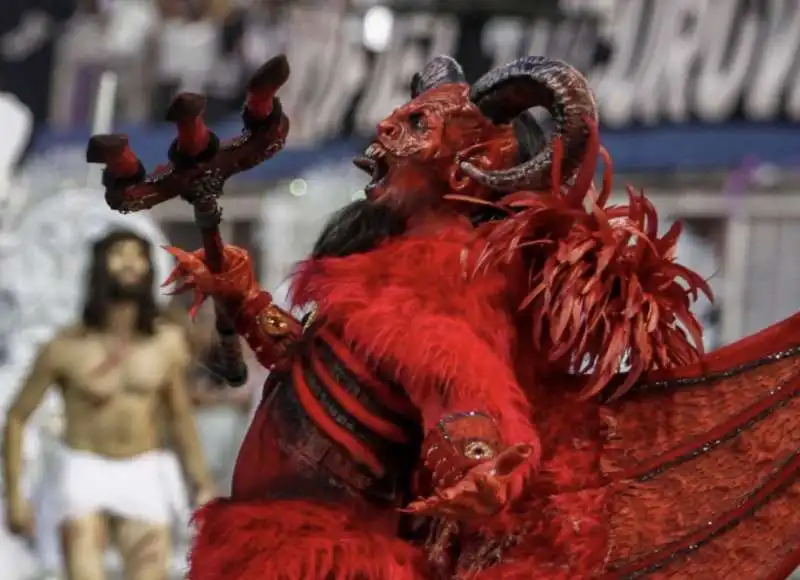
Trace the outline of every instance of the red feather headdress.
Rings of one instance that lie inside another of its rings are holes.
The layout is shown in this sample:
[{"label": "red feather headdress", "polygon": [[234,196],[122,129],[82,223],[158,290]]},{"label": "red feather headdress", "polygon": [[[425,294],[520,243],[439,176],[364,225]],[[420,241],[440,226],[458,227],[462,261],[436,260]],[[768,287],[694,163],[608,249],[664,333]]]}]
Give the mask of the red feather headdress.
[{"label": "red feather headdress", "polygon": [[[630,366],[626,379],[613,396],[624,394],[645,372],[696,362],[703,353],[701,326],[689,308],[700,290],[711,298],[711,289],[698,274],[674,262],[681,225],[677,223],[659,237],[657,211],[644,195],[628,186],[628,205],[608,206],[612,172],[609,154],[600,147],[596,122],[586,118],[588,132],[587,147],[583,162],[572,184],[560,185],[564,153],[560,138],[553,141],[552,190],[515,192],[491,205],[508,213],[508,218],[481,226],[482,250],[476,257],[476,271],[524,252],[528,266],[530,290],[519,308],[531,316],[536,354],[558,369],[588,373],[589,381],[583,393],[587,398],[601,392],[624,363]],[[602,190],[597,191],[591,182],[600,156],[605,162]]]}]

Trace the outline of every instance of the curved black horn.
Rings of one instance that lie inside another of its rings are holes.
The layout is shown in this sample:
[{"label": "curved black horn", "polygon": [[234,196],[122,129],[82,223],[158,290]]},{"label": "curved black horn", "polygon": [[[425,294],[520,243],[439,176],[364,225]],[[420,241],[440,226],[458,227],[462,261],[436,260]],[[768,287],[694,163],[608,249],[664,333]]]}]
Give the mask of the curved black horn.
[{"label": "curved black horn", "polygon": [[432,88],[445,84],[466,82],[462,67],[453,58],[444,55],[440,55],[431,60],[422,70],[414,75],[411,84],[411,97],[415,98],[424,92]]},{"label": "curved black horn", "polygon": [[551,140],[537,150],[528,153],[527,160],[508,170],[485,171],[467,162],[462,163],[463,170],[481,184],[499,191],[516,191],[524,189],[542,190],[550,187],[552,156],[552,138],[559,136],[563,138],[564,154],[562,177],[565,181],[571,178],[582,161],[587,135],[585,118],[598,119],[596,102],[586,80],[580,72],[566,63],[544,57],[524,57],[487,73],[474,84],[471,91],[471,98],[484,115],[496,123],[507,123],[518,119],[514,130],[526,125],[541,138],[541,130],[527,110],[536,106],[546,108],[552,117],[554,124]]}]

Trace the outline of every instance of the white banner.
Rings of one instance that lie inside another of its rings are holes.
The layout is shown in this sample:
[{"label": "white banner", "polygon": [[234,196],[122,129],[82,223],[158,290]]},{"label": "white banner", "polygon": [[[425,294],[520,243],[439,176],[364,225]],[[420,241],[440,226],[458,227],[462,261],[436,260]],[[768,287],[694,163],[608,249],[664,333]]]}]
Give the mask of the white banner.
[{"label": "white banner", "polygon": [[[597,93],[604,122],[613,126],[691,121],[718,122],[736,118],[767,120],[782,118],[800,122],[800,0],[669,0],[616,0],[603,18],[577,16],[557,22],[500,17],[488,20],[479,37],[486,63],[498,65],[522,55],[544,55],[564,59],[586,72]],[[354,116],[356,133],[371,134],[377,122],[408,98],[409,79],[432,56],[442,53],[457,55],[463,26],[455,16],[420,14],[396,14],[387,48],[373,59],[363,48],[360,17],[326,14],[324,18],[296,18],[288,51],[294,72],[283,98],[293,122],[291,137],[296,145],[339,134],[349,113]]]}]

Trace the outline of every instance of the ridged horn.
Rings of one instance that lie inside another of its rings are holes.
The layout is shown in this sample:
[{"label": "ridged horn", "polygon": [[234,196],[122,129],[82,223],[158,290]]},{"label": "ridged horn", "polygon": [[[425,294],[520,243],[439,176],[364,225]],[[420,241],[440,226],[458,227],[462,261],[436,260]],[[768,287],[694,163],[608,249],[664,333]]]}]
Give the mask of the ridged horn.
[{"label": "ridged horn", "polygon": [[[587,135],[585,118],[597,120],[598,114],[595,100],[586,80],[578,70],[564,62],[543,57],[524,57],[489,72],[473,84],[470,97],[484,115],[497,124],[513,122],[519,138],[519,128],[526,126],[535,134],[533,140],[545,143],[535,151],[528,151],[522,163],[507,170],[485,171],[467,162],[462,162],[462,169],[478,182],[492,189],[507,192],[527,189],[541,190],[550,188],[553,137],[562,136],[564,156],[562,177],[565,181],[571,178],[582,161]],[[533,107],[543,107],[549,111],[554,125],[550,140],[543,141],[541,129],[527,110]]]},{"label": "ridged horn", "polygon": [[411,98],[415,98],[424,92],[435,87],[446,84],[455,83],[462,83],[466,82],[462,67],[451,57],[444,55],[440,55],[431,60],[422,70],[414,75],[411,84]]}]

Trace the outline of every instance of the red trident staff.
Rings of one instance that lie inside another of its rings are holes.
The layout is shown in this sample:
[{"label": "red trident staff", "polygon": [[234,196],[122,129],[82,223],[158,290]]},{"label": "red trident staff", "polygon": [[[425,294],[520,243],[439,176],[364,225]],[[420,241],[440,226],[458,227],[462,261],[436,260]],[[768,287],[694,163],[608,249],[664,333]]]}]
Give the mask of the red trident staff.
[{"label": "red trident staff", "polygon": [[[177,94],[167,111],[166,119],[176,124],[177,136],[168,150],[169,162],[149,174],[130,147],[126,135],[94,135],[89,142],[86,155],[87,162],[105,164],[102,181],[105,188],[105,200],[111,209],[124,213],[146,210],[175,197],[180,197],[193,206],[195,222],[201,234],[205,260],[211,273],[224,272],[223,243],[218,229],[223,214],[217,199],[222,196],[225,182],[233,175],[252,168],[270,158],[283,148],[289,126],[276,93],[289,77],[289,67],[285,56],[281,55],[267,62],[251,77],[242,115],[244,127],[241,135],[223,142],[207,127],[203,119],[205,96],[191,93]],[[232,321],[227,317],[225,304],[215,299],[216,328],[219,338],[219,352],[215,370],[232,386],[241,386],[247,381],[247,371]],[[191,312],[198,308],[203,299],[197,296]],[[166,249],[177,256],[182,251],[176,248]]]}]

